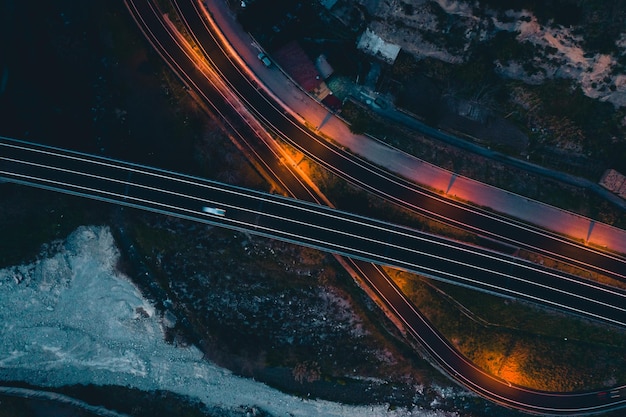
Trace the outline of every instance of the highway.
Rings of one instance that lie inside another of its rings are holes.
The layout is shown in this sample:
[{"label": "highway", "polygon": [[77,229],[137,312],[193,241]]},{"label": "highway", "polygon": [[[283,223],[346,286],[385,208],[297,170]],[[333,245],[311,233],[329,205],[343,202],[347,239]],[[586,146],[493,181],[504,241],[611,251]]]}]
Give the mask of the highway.
[{"label": "highway", "polygon": [[[447,281],[496,293],[522,298],[624,326],[624,293],[524,263],[508,257],[416,232],[412,230],[314,205],[216,183],[201,179],[141,166],[21,143],[4,139],[1,143],[0,175],[11,181],[102,200],[236,229],[307,245],[364,260],[394,265]],[[623,395],[616,397],[597,393],[565,394],[542,393],[514,386],[485,373],[471,364],[438,335],[380,270],[377,266],[363,262],[364,274],[386,304],[404,323],[409,333],[423,344],[429,352],[448,373],[473,390],[501,404],[533,412],[568,415],[606,410],[623,405]],[[181,64],[182,77],[195,89],[206,92],[198,80],[201,76],[190,57],[161,31],[156,39],[171,56],[167,59]],[[204,206],[226,209],[226,216],[221,217],[201,212]],[[159,25],[149,18],[145,21],[154,28]],[[486,282],[481,282],[484,274],[490,276]],[[147,16],[144,9],[140,18]]]},{"label": "highway", "polygon": [[[510,391],[511,387],[507,384],[505,389],[500,382],[490,389],[485,389],[485,383],[477,381],[476,375],[482,375],[481,378],[494,379],[477,370],[473,370],[472,364],[461,364],[467,361],[437,335],[436,330],[430,328],[428,324],[397,291],[392,283],[386,282],[386,278],[382,275],[377,277],[376,271],[369,271],[365,274],[371,277],[376,282],[370,282],[379,293],[388,293],[387,300],[387,304],[393,311],[397,311],[403,321],[410,323],[410,333],[423,343],[426,348],[442,367],[458,380],[468,387],[497,402],[516,408],[537,412],[555,414],[575,414],[592,410],[603,410],[622,404],[614,399],[607,401],[605,396],[598,404],[593,394],[575,397],[581,401],[572,402],[569,395],[559,396],[558,404],[550,406],[541,398],[533,398],[519,402],[517,387],[513,395]],[[154,18],[149,16],[147,24],[139,24],[146,33],[146,27],[156,30],[156,35],[148,29],[147,37],[170,65],[176,66],[186,61],[185,53],[174,45],[164,46],[161,41],[167,42],[168,35],[163,31],[160,15],[156,12]],[[138,10],[135,3],[129,3],[129,8],[136,19],[143,19],[151,14],[146,9],[147,3],[142,3],[143,11]],[[395,293],[404,301],[404,309],[393,303],[403,303],[388,295]],[[189,80],[187,73],[176,71],[187,84]],[[193,63],[187,67],[193,75]],[[173,51],[177,57],[168,54]],[[613,401],[613,406],[607,403]],[[219,53],[215,56],[224,55]],[[528,391],[521,389],[524,393]]]},{"label": "highway", "polygon": [[[464,244],[404,227],[306,202],[214,182],[167,171],[86,155],[79,156],[69,151],[51,149],[36,145],[10,141],[5,138],[0,143],[2,165],[0,173],[5,179],[64,191],[196,220],[202,220],[239,230],[246,231],[384,265],[390,265],[445,281],[505,296],[523,299],[622,326],[626,326],[626,292],[589,281],[496,252]],[[227,216],[217,218],[201,211],[204,206],[226,209]]]},{"label": "highway", "polygon": [[[402,227],[315,204],[153,168],[4,138],[0,138],[0,177],[8,181],[116,203],[301,244],[367,261],[391,265],[464,285],[481,287],[550,305],[557,299],[609,313],[613,317],[607,321],[626,326],[626,311],[619,306],[626,305],[626,294],[598,286],[591,286],[583,281],[512,259]],[[420,315],[388,278],[373,271],[364,271],[372,286],[389,308],[401,319],[409,333],[424,345],[441,366],[458,380],[475,391],[501,404],[536,412],[567,415],[614,408],[626,403],[626,397],[601,396],[596,393],[564,394],[543,393],[515,386],[489,375],[476,367],[450,346]],[[225,210],[225,217],[203,212],[201,207],[215,207]],[[531,284],[531,278],[543,284]],[[529,298],[521,290],[535,295]],[[542,293],[548,298],[542,302]],[[554,283],[557,289],[549,288]]]},{"label": "highway", "polygon": [[[162,17],[152,6],[150,2],[140,1],[128,4],[134,11],[135,18],[143,23],[144,31],[154,45],[158,45],[162,56],[165,56],[180,68],[183,77],[196,88],[202,89],[200,84],[201,77],[193,77],[197,73],[201,73],[187,53],[171,36],[162,22]],[[511,285],[507,292],[503,292],[501,282],[476,282],[466,281],[466,285],[487,291],[515,297],[522,296],[527,299],[534,299],[540,302],[545,302],[558,308],[570,304],[564,297],[558,297],[553,301],[549,301],[545,295],[533,296],[534,291],[527,291],[524,285]],[[558,283],[552,284],[544,280],[542,284],[546,287],[544,291],[561,294]],[[574,307],[572,311],[578,311],[585,315],[589,313],[586,308],[578,308]],[[581,285],[595,286],[593,284],[571,277]],[[453,278],[455,273],[450,271],[450,281],[460,283],[459,279]],[[590,302],[603,304],[602,297]],[[386,263],[385,259],[370,259],[376,262]],[[427,268],[420,268],[421,273],[428,274]],[[612,314],[597,314],[598,318],[603,316],[610,317]],[[447,279],[443,276],[439,275],[437,279]],[[518,260],[508,260],[513,264]],[[622,323],[618,319],[615,323]],[[334,252],[341,253],[340,249]],[[489,268],[485,263],[484,268]],[[610,292],[615,290],[605,289]],[[385,251],[390,250],[385,247]]]},{"label": "highway", "polygon": [[[601,273],[617,279],[626,280],[626,259],[588,247],[566,238],[502,216],[492,212],[444,198],[436,193],[425,190],[414,184],[360,158],[311,132],[281,108],[232,61],[202,14],[202,8],[196,0],[174,0],[175,4],[184,23],[206,56],[220,71],[233,89],[255,114],[262,121],[285,140],[337,175],[364,189],[413,211],[481,235],[537,252],[582,268]],[[144,19],[150,12],[144,2],[132,2]],[[148,24],[156,31],[158,22]]]}]

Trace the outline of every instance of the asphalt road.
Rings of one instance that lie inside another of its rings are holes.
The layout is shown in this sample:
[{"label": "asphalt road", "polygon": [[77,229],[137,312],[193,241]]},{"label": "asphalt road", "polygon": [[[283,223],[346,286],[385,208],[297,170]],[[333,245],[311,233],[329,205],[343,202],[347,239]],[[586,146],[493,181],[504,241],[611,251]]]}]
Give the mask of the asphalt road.
[{"label": "asphalt road", "polygon": [[[410,245],[406,229],[380,222],[370,234],[363,234],[364,218],[350,215],[348,232],[337,228],[345,221],[335,215],[314,213],[320,223],[317,227],[307,223],[314,212],[306,210],[305,221],[290,218],[294,208],[279,202],[267,202],[266,198],[281,198],[266,195],[248,200],[254,204],[244,210],[240,204],[248,199],[242,197],[240,189],[218,191],[203,180],[155,170],[149,174],[130,165],[110,171],[109,162],[90,167],[70,153],[64,153],[56,169],[46,168],[51,155],[27,165],[8,160],[11,156],[17,160],[25,156],[18,153],[7,157],[4,148],[0,168],[6,174],[24,169],[22,178],[11,177],[15,181],[91,197],[215,224],[228,223],[228,227],[240,230],[253,226],[256,233],[272,237],[280,229],[279,238],[303,244],[297,239],[303,237],[310,246],[329,249],[325,245],[331,244],[330,250],[366,259],[380,252],[381,262],[386,264],[399,255],[411,259],[403,261],[406,268],[419,267],[427,257],[434,261],[427,274],[434,274],[438,265],[443,265],[449,275],[443,279],[455,282],[457,269],[447,268],[449,259],[422,253],[433,248],[447,248],[448,243],[431,236]],[[526,390],[489,376],[475,367],[459,354],[429,326],[385,276],[374,271],[366,271],[374,287],[391,309],[396,311],[409,330],[449,372],[466,385],[499,403],[539,412],[567,414],[606,409],[622,403],[611,395],[592,393],[576,395],[555,395]],[[606,309],[606,314],[624,314],[617,304],[612,306],[613,298],[624,295],[607,288],[599,288],[598,300],[588,298],[586,284],[570,276],[572,286],[583,285],[578,295],[561,290],[561,301],[567,303],[573,301],[581,306]],[[202,212],[199,203],[226,208],[226,218],[218,218]],[[516,283],[506,290],[514,293],[526,290],[527,281],[515,279]],[[517,271],[509,264],[498,276],[508,282]],[[357,249],[358,254],[341,252],[356,242],[365,240],[366,247]],[[170,182],[163,175],[176,177],[165,197],[159,187]],[[536,292],[540,297],[553,297],[552,288],[544,288]],[[468,265],[460,260],[458,273],[464,274]],[[487,285],[486,289],[497,292],[502,284],[496,282],[494,288]],[[337,243],[324,241],[330,231]],[[471,256],[486,256],[486,251]],[[472,279],[464,285],[475,285]],[[49,178],[57,178],[56,183],[51,183]],[[455,255],[452,251],[442,256]],[[479,266],[476,271],[486,272]],[[322,208],[313,205],[314,211]],[[108,176],[113,172],[112,181]]]},{"label": "asphalt road", "polygon": [[[559,299],[578,310],[588,307],[626,326],[625,293],[598,286],[515,260],[399,226],[310,203],[148,167],[21,142],[3,138],[0,142],[0,176],[9,181],[79,195],[257,234],[334,252],[372,262],[387,264],[430,275],[466,285],[477,285],[512,294],[525,299],[529,293],[538,302],[545,296],[549,304]],[[420,315],[389,279],[372,265],[373,270],[364,271],[372,286],[389,308],[396,313],[412,336],[424,344],[432,356],[454,377],[475,391],[501,404],[536,412],[559,414],[573,414],[614,408],[626,403],[626,398],[597,393],[563,394],[544,393],[515,386],[492,376],[479,369],[457,352]],[[225,217],[201,211],[204,206],[225,209]]]},{"label": "asphalt road", "polygon": [[[182,71],[184,75],[190,74],[190,82],[194,82],[193,77],[195,73],[199,73],[195,65],[190,59],[185,51],[180,48],[172,39],[168,33],[160,33],[160,37],[151,32],[150,34],[153,43],[158,43],[159,47],[171,54],[175,54],[168,57],[178,65],[185,65],[186,62],[188,67],[185,71]],[[544,299],[551,305],[561,308],[570,304],[566,297],[559,296],[552,300],[548,300],[546,294],[551,291],[557,295],[562,294],[558,289],[559,285],[554,285],[553,288],[546,288],[543,295],[532,295],[533,291],[528,292],[522,282],[517,282],[516,285],[509,285],[506,294],[515,297],[519,296],[528,299],[533,299],[537,301]],[[146,22],[146,28],[153,30],[163,28],[159,13],[157,13],[151,8],[149,3],[139,2],[134,6],[141,5],[145,10],[137,14],[144,19],[153,19],[154,21]],[[472,282],[470,278],[465,278],[465,284],[472,287],[502,294],[502,284],[498,282]],[[438,279],[448,279],[456,282],[460,282],[456,277],[459,272],[451,270],[448,278],[438,274]],[[577,304],[583,303],[585,304],[598,302],[602,303],[601,297],[598,301],[581,299]],[[573,309],[579,311],[583,314],[587,314],[586,310],[591,310],[586,307],[581,305],[581,309],[576,307]],[[606,311],[602,313],[595,315],[596,317],[611,316],[610,312]],[[421,268],[419,272],[429,274],[427,268]],[[214,53],[210,56],[220,56],[218,53]],[[388,245],[383,251],[390,251]],[[545,281],[543,285],[550,286]],[[335,249],[336,252],[342,252],[338,249]],[[197,78],[202,80],[202,76]],[[193,85],[198,88],[197,84]],[[374,256],[370,254],[366,256]]]},{"label": "asphalt road", "polygon": [[[432,329],[428,330],[430,327],[408,303],[405,309],[413,310],[415,318],[410,320],[410,313],[406,310],[400,318],[416,323],[410,324],[414,327],[417,322],[423,323],[421,331],[412,332],[417,339],[421,340],[434,357],[442,364],[449,364],[443,367],[449,369],[449,373],[453,375],[467,386],[497,402],[518,408],[541,412],[560,414],[564,413],[568,414],[605,409],[616,405],[606,405],[610,402],[616,402],[614,395],[609,396],[591,393],[580,396],[550,396],[550,398],[559,398],[559,404],[553,406],[545,405],[551,402],[544,399],[531,398],[520,402],[515,397],[523,398],[524,394],[519,396],[519,392],[530,392],[526,390],[515,388],[515,394],[501,392],[511,388],[508,383],[505,388],[496,384],[494,389],[488,389],[489,383],[478,381],[482,378],[493,380],[493,378],[474,368],[470,363],[466,363],[466,370],[461,364],[466,360],[450,347],[445,341],[438,337],[436,330]],[[382,298],[394,300],[390,306],[392,310],[396,308],[399,301],[390,296],[394,292],[384,291],[388,294]],[[380,278],[378,283],[374,283],[378,291],[385,287],[384,279]],[[570,401],[574,397],[583,399],[580,406]],[[460,356],[458,364],[450,366],[451,362],[456,362],[455,356]],[[388,288],[394,289],[393,283],[388,283]],[[428,335],[430,340],[424,340],[424,334]],[[601,399],[600,403],[596,404],[594,399]],[[441,346],[436,342],[437,338],[441,342]],[[370,272],[371,277],[377,276]],[[608,402],[607,398],[612,398]]]},{"label": "asphalt road", "polygon": [[288,142],[339,176],[381,197],[414,211],[472,232],[544,254],[582,268],[602,273],[617,279],[626,280],[626,259],[585,246],[553,233],[504,217],[492,212],[443,198],[436,193],[422,189],[414,184],[360,158],[305,129],[291,115],[287,114],[229,58],[202,15],[200,7],[194,0],[175,0],[174,2],[190,32],[196,39],[206,55],[221,72],[243,101],[247,103],[256,116]]},{"label": "asphalt road", "polygon": [[[198,220],[204,220],[235,229],[248,231],[380,264],[391,265],[442,280],[501,295],[524,299],[626,327],[626,292],[553,270],[503,254],[428,234],[401,226],[306,202],[146,167],[85,155],[79,156],[67,151],[50,149],[32,144],[22,144],[4,139],[0,143],[2,167],[0,172],[5,178],[58,189]],[[226,209],[227,216],[222,218],[202,212],[204,206]]]}]

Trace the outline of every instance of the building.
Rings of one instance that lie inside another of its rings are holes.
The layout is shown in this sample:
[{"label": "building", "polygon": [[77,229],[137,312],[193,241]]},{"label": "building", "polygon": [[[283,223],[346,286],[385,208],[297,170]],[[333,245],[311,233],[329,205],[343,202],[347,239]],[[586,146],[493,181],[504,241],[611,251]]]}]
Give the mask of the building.
[{"label": "building", "polygon": [[311,59],[306,54],[300,45],[296,41],[292,41],[275,51],[272,55],[273,59],[281,68],[288,75],[300,86],[306,91],[316,96],[320,101],[327,97],[331,92],[325,83],[323,77],[320,73]]},{"label": "building", "polygon": [[360,37],[357,44],[357,48],[390,64],[394,63],[401,49],[400,45],[393,44],[385,41],[379,36],[368,28],[367,28]]}]

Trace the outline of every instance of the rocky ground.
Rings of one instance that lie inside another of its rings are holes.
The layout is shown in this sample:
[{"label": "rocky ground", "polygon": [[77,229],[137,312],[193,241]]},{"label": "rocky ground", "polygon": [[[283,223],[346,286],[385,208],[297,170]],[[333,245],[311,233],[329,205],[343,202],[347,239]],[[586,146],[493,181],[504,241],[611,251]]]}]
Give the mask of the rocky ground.
[{"label": "rocky ground", "polygon": [[[76,383],[133,385],[144,390],[166,389],[236,410],[240,415],[260,409],[296,415],[448,416],[502,416],[509,413],[451,386],[399,340],[397,333],[331,257],[315,251],[153,215],[110,215],[110,207],[40,192],[23,192],[20,187],[3,185],[1,229],[8,232],[2,243],[2,335],[0,364],[4,379],[19,379],[46,386]],[[161,71],[158,59],[141,50],[139,37],[123,26],[123,9],[110,10],[100,3],[95,9],[79,8],[68,14],[54,12],[37,26],[60,33],[41,49],[51,52],[51,69],[62,63],[55,52],[71,62],[58,70],[67,74],[56,82],[75,84],[94,95],[75,106],[91,110],[76,137],[94,137],[97,141],[78,145],[152,164],[167,164],[224,181],[262,188],[264,184],[211,123],[204,119],[166,71]],[[34,135],[42,137],[59,122],[80,119],[60,102],[53,114],[44,113],[43,120],[15,121],[12,132],[20,137],[32,121]],[[297,395],[288,396],[233,375],[214,363]],[[309,399],[314,396],[350,403],[372,403],[377,405],[355,408]],[[18,103],[25,108],[38,97],[36,88]],[[125,59],[97,61],[103,49]],[[111,224],[111,229],[85,227],[65,238],[81,224]],[[28,84],[11,77],[10,83],[25,92]],[[72,79],[71,67],[77,62],[83,76]],[[99,30],[78,38],[71,34],[86,32],[89,24]],[[108,230],[112,230],[123,254],[121,258]],[[119,270],[126,272],[143,291],[131,284]],[[182,158],[171,160],[172,153]]]},{"label": "rocky ground", "polygon": [[141,220],[133,227],[136,240],[146,262],[154,266],[157,279],[166,290],[171,308],[183,320],[168,331],[168,339],[175,344],[196,343],[209,359],[240,374],[264,381],[298,395],[327,398],[350,403],[364,401],[387,402],[404,405],[423,401],[412,386],[421,391],[431,372],[426,364],[399,345],[385,343],[385,332],[394,330],[371,320],[385,320],[339,267],[331,256],[316,251],[262,238],[211,228],[202,228],[172,219],[154,217]]},{"label": "rocky ground", "polygon": [[[374,387],[392,383],[389,379],[360,382],[346,378],[341,383],[333,381],[336,391],[352,384],[370,388],[374,396],[352,399],[369,406],[351,406],[310,398],[300,390],[298,396],[283,394],[251,379],[241,378],[207,360],[210,355],[223,353],[217,345],[230,343],[230,332],[254,333],[255,328],[274,323],[274,337],[257,336],[258,341],[268,338],[274,343],[308,347],[313,352],[320,349],[313,339],[333,338],[335,333],[342,333],[345,339],[334,343],[347,346],[353,356],[356,351],[349,341],[368,337],[366,330],[360,327],[345,296],[316,291],[303,297],[294,292],[259,305],[257,325],[251,325],[255,320],[242,320],[240,316],[254,310],[255,299],[250,301],[250,289],[255,288],[258,299],[263,300],[268,284],[244,285],[242,290],[221,291],[222,297],[210,298],[206,305],[197,293],[189,300],[185,295],[172,301],[178,305],[166,311],[180,311],[181,305],[203,304],[208,311],[224,310],[219,321],[238,320],[231,324],[230,331],[213,338],[215,345],[202,347],[202,351],[178,338],[167,344],[164,339],[169,329],[176,328],[174,316],[158,310],[117,268],[120,263],[119,253],[109,229],[105,227],[80,227],[65,240],[56,241],[47,246],[35,262],[0,270],[0,316],[1,320],[0,377],[5,381],[23,381],[31,384],[48,387],[78,384],[114,385],[138,388],[145,391],[166,390],[199,400],[209,407],[219,407],[228,412],[255,409],[274,415],[311,416],[315,415],[428,416],[452,416],[454,412],[433,410],[451,407],[457,401],[473,404],[471,396],[463,395],[458,390],[412,387],[411,397],[423,405],[403,405],[382,401],[375,394],[383,390]],[[289,372],[292,385],[307,384],[325,375],[350,373],[337,364],[337,371],[315,364],[315,355],[309,355]],[[301,303],[303,317],[276,323],[270,315],[288,314],[298,316],[289,305],[289,301]],[[393,362],[395,352],[378,352],[377,364]],[[403,396],[400,385],[393,384],[388,389],[387,400]],[[237,347],[252,352],[263,346],[238,343]],[[357,345],[366,354],[376,353],[364,343]],[[257,359],[240,354],[249,363],[258,363]],[[97,405],[107,401],[91,398]],[[354,366],[363,365],[358,359],[354,359]],[[67,389],[75,394],[81,390]],[[178,270],[177,277],[186,273]],[[199,267],[193,260],[189,265]]]},{"label": "rocky ground", "polygon": [[[372,21],[369,27],[386,41],[396,44],[419,58],[429,57],[452,63],[461,63],[469,58],[471,49],[478,43],[493,37],[500,31],[513,33],[519,43],[532,45],[536,53],[529,62],[511,60],[499,62],[498,68],[502,75],[529,83],[536,84],[552,78],[570,78],[577,81],[587,95],[621,106],[626,105],[626,77],[620,70],[619,58],[625,51],[624,35],[617,39],[616,53],[610,54],[586,50],[585,41],[577,27],[556,24],[544,25],[530,10],[503,10],[505,5],[500,6],[500,10],[483,6],[479,7],[471,1],[430,0],[385,1],[371,0],[353,0],[344,2],[345,8],[357,5],[369,14]],[[338,7],[338,13],[346,13]]]},{"label": "rocky ground", "polygon": [[[617,23],[625,19],[616,9],[611,16],[605,16],[613,6],[581,6],[562,0],[562,9],[582,15],[574,23],[564,24],[562,14],[553,19],[545,16],[544,7],[536,6],[537,10],[519,9],[507,9],[504,3],[436,0],[384,1],[347,0],[338,2],[330,11],[358,35],[366,28],[385,41],[403,48],[396,62],[388,71],[385,65],[376,88],[379,93],[393,96],[397,105],[415,113],[431,124],[459,133],[472,140],[548,167],[572,173],[597,181],[607,168],[626,169],[622,162],[626,151],[626,79],[623,74],[625,50],[623,31]],[[605,19],[610,30],[599,42],[597,31],[600,19]],[[403,59],[403,54],[415,61]]]}]

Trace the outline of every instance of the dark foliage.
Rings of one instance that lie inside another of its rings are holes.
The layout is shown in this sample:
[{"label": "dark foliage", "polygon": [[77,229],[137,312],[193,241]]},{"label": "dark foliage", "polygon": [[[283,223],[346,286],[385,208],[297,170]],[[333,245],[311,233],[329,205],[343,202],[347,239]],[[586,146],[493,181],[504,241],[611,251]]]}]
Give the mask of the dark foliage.
[{"label": "dark foliage", "polygon": [[502,11],[509,9],[521,10],[525,9],[533,12],[541,24],[546,24],[551,21],[556,24],[566,26],[577,26],[577,30],[584,38],[586,48],[592,52],[608,53],[617,51],[615,43],[626,24],[626,0],[613,0],[609,1],[595,0],[588,1],[584,0],[481,0],[480,5]]}]

